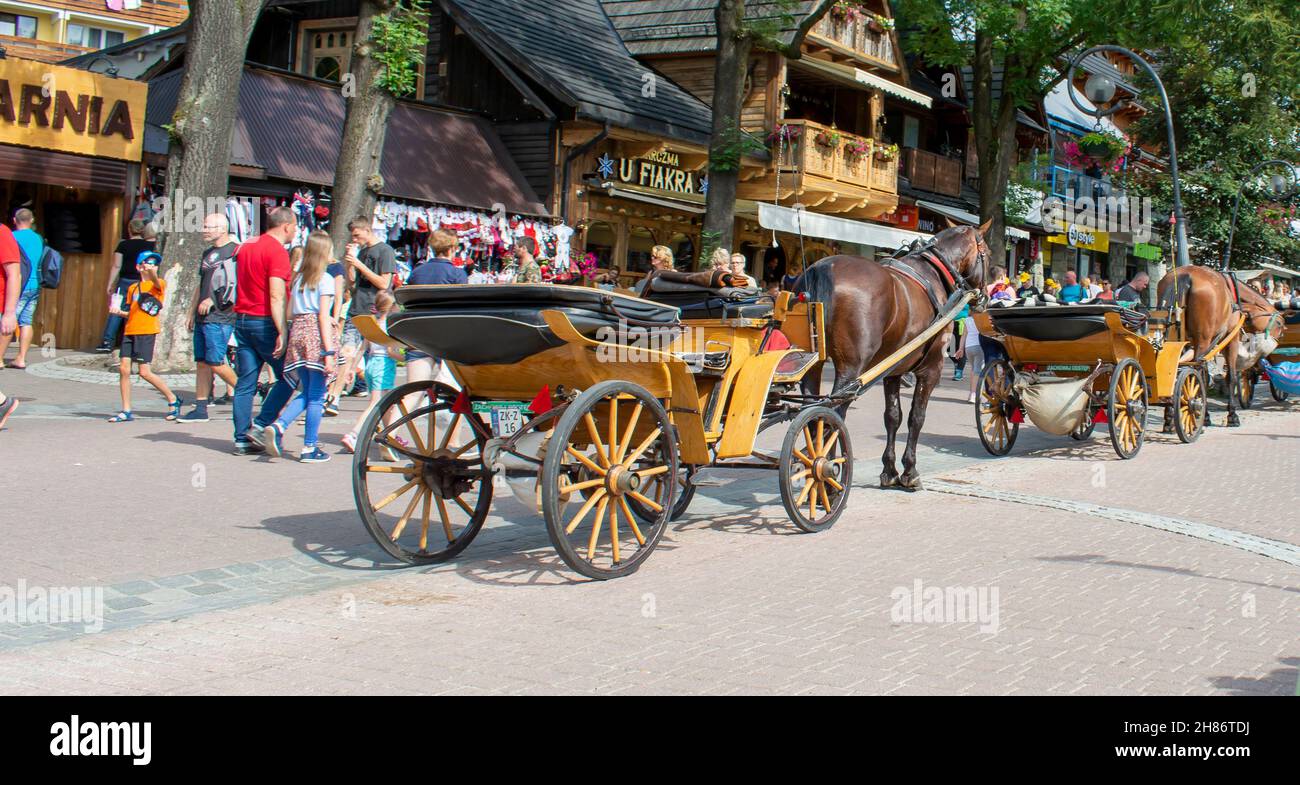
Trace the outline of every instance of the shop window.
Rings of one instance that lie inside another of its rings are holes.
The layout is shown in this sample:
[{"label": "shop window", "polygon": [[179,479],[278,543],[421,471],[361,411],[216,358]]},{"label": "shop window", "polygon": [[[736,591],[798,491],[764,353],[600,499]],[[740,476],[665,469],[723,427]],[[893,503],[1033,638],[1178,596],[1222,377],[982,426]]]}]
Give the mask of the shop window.
[{"label": "shop window", "polygon": [[37,18],[9,13],[0,13],[0,35],[33,39],[37,38]]},{"label": "shop window", "polygon": [[66,30],[66,43],[96,50],[112,47],[125,43],[125,33],[78,24],[68,23]]},{"label": "shop window", "polygon": [[651,252],[656,243],[653,235],[649,229],[644,227],[634,226],[629,229],[629,236],[627,258],[627,272],[649,272],[651,268]]},{"label": "shop window", "polygon": [[588,228],[586,234],[586,244],[585,251],[596,255],[599,261],[598,267],[608,269],[611,265],[617,238],[614,227],[610,224],[605,222],[594,222]]},{"label": "shop window", "polygon": [[911,148],[919,148],[920,124],[919,118],[911,115],[905,115],[903,123],[903,146]]}]

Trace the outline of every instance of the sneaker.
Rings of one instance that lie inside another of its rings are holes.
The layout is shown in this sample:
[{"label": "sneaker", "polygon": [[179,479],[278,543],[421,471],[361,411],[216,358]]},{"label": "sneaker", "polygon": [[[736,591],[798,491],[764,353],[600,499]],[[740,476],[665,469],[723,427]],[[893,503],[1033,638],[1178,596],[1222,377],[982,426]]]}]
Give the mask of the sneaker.
[{"label": "sneaker", "polygon": [[976,395],[972,393],[968,397],[967,402],[972,404],[976,402]]},{"label": "sneaker", "polygon": [[[395,463],[399,461],[400,457],[399,453],[386,445],[381,448],[381,456],[384,461]],[[410,448],[409,443],[403,438],[396,436],[390,436],[391,441],[406,449]]]},{"label": "sneaker", "polygon": [[259,450],[264,452],[267,447],[264,432],[264,428],[255,425],[249,428],[244,437],[261,449]]},{"label": "sneaker", "polygon": [[309,452],[305,450],[300,457],[300,462],[305,463],[322,463],[330,461],[332,456],[321,449],[318,445]]},{"label": "sneaker", "polygon": [[11,396],[6,399],[4,403],[0,405],[0,428],[3,428],[5,423],[12,413],[19,407],[19,401]]},{"label": "sneaker", "polygon": [[234,444],[233,454],[237,456],[245,456],[261,454],[265,451],[263,447],[255,443],[244,441],[239,441]]},{"label": "sneaker", "polygon": [[339,416],[339,410],[337,400],[336,398],[331,397],[326,400],[323,411],[323,415],[327,417],[335,417]]},{"label": "sneaker", "polygon": [[341,443],[344,449],[348,453],[354,453],[356,449],[356,437],[351,432],[342,436]]},{"label": "sneaker", "polygon": [[190,413],[182,417],[176,418],[176,422],[182,424],[205,423],[210,422],[210,418],[206,407],[202,408],[197,408]]},{"label": "sneaker", "polygon": [[110,354],[114,351],[114,347],[106,344],[102,344],[95,348],[94,352],[98,354]]},{"label": "sneaker", "polygon": [[231,395],[227,394],[222,397],[212,400],[210,405],[225,406],[230,406],[232,403]]},{"label": "sneaker", "polygon": [[963,381],[964,375],[962,371],[959,370],[954,373],[953,381]]},{"label": "sneaker", "polygon": [[912,388],[915,384],[915,373],[906,373],[901,380],[901,386],[904,388]]},{"label": "sneaker", "polygon": [[272,457],[277,458],[283,456],[283,435],[275,423],[267,426],[263,431],[264,441],[264,446],[267,454]]}]

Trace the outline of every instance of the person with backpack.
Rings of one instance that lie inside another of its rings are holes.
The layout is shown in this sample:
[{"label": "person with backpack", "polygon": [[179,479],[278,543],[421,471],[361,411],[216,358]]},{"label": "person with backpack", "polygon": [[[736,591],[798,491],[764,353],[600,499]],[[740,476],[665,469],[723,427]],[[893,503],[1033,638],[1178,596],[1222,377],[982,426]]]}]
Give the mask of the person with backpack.
[{"label": "person with backpack", "polygon": [[210,422],[208,408],[215,395],[215,377],[220,377],[231,390],[237,385],[237,376],[227,361],[227,348],[234,332],[236,288],[236,256],[239,246],[229,234],[229,223],[224,213],[212,213],[205,218],[202,233],[208,245],[201,258],[199,283],[194,292],[188,326],[193,334],[194,355],[196,363],[196,397],[194,410],[176,421],[183,424]]},{"label": "person with backpack", "polygon": [[119,242],[114,253],[114,261],[107,288],[107,295],[110,301],[110,312],[107,318],[100,345],[95,352],[106,354],[113,352],[116,346],[125,321],[111,312],[112,304],[116,298],[119,305],[129,287],[139,281],[136,262],[143,253],[156,251],[156,243],[144,237],[148,226],[145,220],[134,218],[128,223],[128,237]]},{"label": "person with backpack", "polygon": [[[35,218],[31,210],[22,207],[14,213],[14,227],[13,236],[19,245],[21,258],[22,287],[17,305],[17,333],[19,346],[17,355],[9,367],[21,371],[27,367],[26,359],[33,337],[33,322],[42,284],[42,274],[41,263],[45,255],[46,245],[44,239],[33,229]],[[4,367],[3,358],[14,336],[8,334],[0,336],[0,367]]]}]

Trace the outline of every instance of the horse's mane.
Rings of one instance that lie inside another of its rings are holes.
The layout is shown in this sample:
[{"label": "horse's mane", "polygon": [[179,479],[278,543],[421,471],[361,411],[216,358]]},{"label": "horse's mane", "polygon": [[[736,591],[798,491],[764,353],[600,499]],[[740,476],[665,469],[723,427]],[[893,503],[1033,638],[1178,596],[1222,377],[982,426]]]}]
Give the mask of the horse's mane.
[{"label": "horse's mane", "polygon": [[935,235],[932,248],[944,259],[956,266],[966,252],[964,231],[953,231],[952,229],[959,230],[966,227],[953,227]]}]

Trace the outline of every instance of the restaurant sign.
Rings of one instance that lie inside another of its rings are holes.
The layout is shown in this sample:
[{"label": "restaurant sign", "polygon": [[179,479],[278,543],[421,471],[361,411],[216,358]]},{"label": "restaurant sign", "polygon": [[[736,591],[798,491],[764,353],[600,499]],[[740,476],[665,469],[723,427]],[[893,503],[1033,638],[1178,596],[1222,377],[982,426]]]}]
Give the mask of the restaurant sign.
[{"label": "restaurant sign", "polygon": [[618,180],[623,183],[679,194],[703,194],[695,172],[683,170],[678,154],[667,151],[659,151],[640,158],[623,158],[616,161],[607,153],[598,162],[602,177],[612,177],[616,165]]},{"label": "restaurant sign", "polygon": [[901,228],[916,231],[919,227],[920,222],[919,209],[916,205],[900,205],[892,212],[881,215],[878,220],[887,222]]},{"label": "restaurant sign", "polygon": [[0,143],[131,161],[142,160],[143,132],[148,86],[144,83],[31,61],[0,59]]}]

